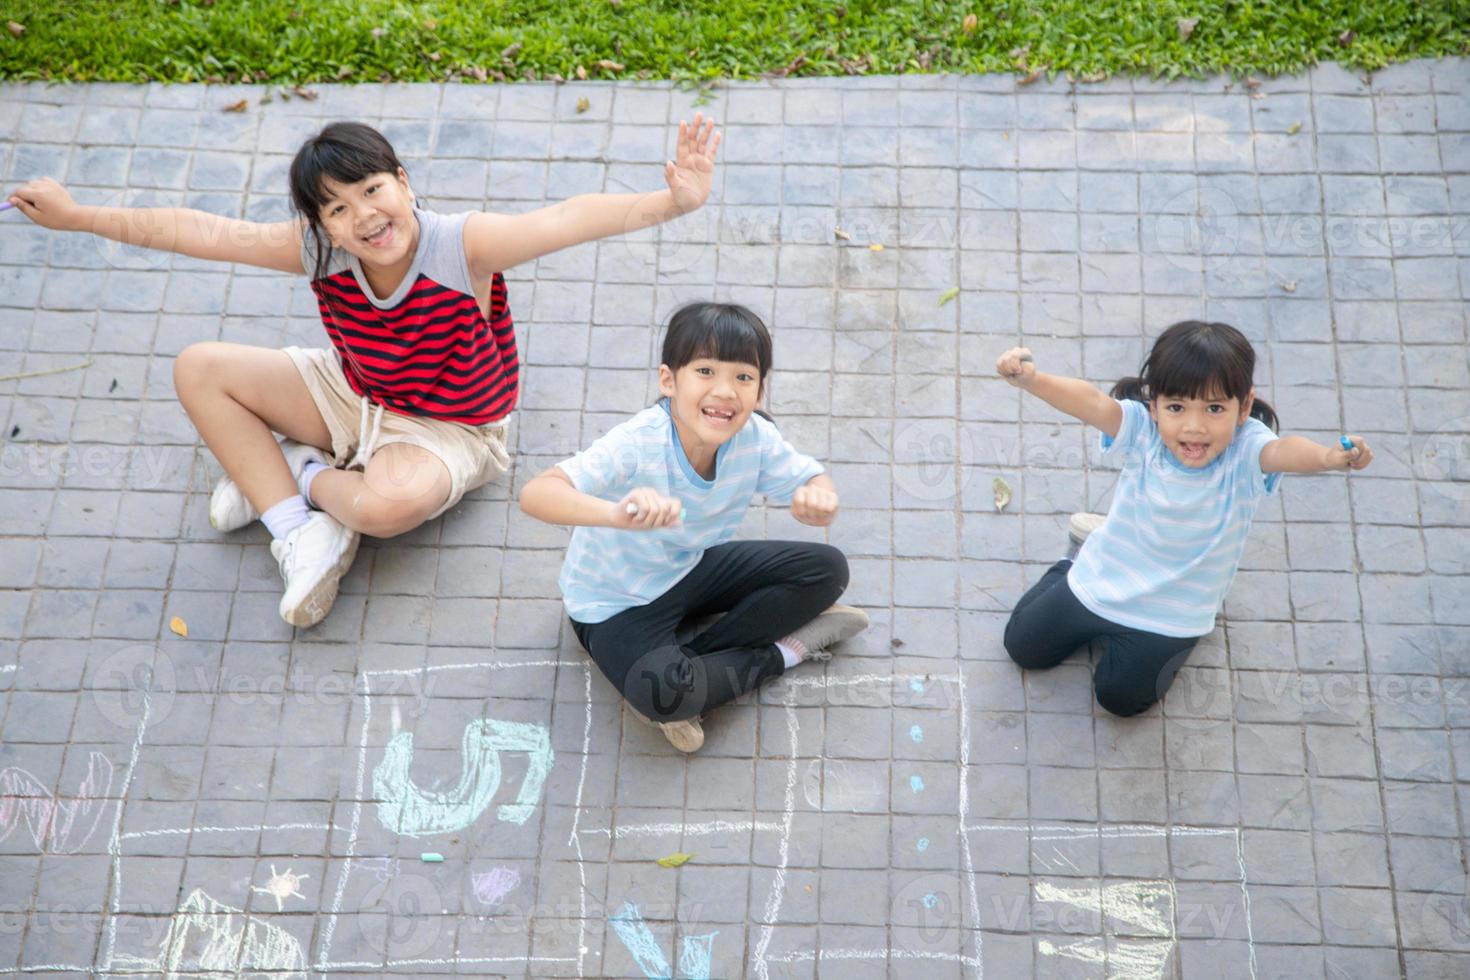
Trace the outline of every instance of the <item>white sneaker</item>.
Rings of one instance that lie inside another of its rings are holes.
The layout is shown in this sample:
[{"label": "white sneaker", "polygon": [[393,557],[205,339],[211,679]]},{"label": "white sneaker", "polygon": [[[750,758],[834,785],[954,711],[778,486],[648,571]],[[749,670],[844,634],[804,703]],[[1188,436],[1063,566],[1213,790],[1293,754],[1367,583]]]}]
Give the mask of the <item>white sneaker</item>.
[{"label": "white sneaker", "polygon": [[1101,527],[1105,521],[1105,515],[1086,512],[1079,512],[1071,515],[1069,519],[1069,537],[1072,542],[1079,545],[1094,531]]},{"label": "white sneaker", "polygon": [[803,660],[831,660],[830,647],[865,630],[869,624],[869,617],[862,609],[842,604],[834,604],[808,623],[779,641],[795,650]]},{"label": "white sneaker", "polygon": [[278,607],[281,617],[293,626],[306,627],[315,625],[327,615],[337,595],[341,578],[351,566],[359,544],[359,534],[347,528],[325,512],[313,511],[306,524],[295,529],[283,539],[271,541],[271,552],[277,560],[285,585],[285,592]]},{"label": "white sneaker", "polygon": [[[242,528],[259,519],[260,515],[231,478],[227,474],[218,481],[211,494],[209,510],[210,523],[217,531],[228,532]],[[287,438],[281,442],[281,448],[302,495],[306,496],[303,479],[305,463],[314,460],[330,466],[330,462],[325,452],[312,446],[301,444]]]}]

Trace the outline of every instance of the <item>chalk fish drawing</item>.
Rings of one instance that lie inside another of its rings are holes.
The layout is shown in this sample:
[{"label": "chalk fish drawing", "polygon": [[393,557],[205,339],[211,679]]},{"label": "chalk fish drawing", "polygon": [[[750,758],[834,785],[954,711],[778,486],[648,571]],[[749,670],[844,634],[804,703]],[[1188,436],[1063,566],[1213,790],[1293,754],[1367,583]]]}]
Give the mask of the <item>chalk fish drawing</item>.
[{"label": "chalk fish drawing", "polygon": [[[626,902],[621,913],[609,917],[608,921],[648,980],[673,980],[674,975],[656,940],[636,905]],[[711,974],[712,944],[717,932],[704,935],[683,937],[678,966],[678,976],[684,980],[709,980]]]},{"label": "chalk fish drawing", "polygon": [[172,919],[157,956],[153,958],[122,956],[116,958],[115,965],[129,971],[160,973],[168,980],[201,975],[266,980],[305,980],[307,967],[302,946],[296,938],[281,928],[253,918],[242,911],[218,902],[198,888],[189,894]]},{"label": "chalk fish drawing", "polygon": [[377,810],[380,821],[391,831],[411,838],[460,831],[474,823],[487,809],[501,782],[500,751],[523,751],[529,753],[529,766],[515,803],[498,807],[498,819],[522,825],[532,814],[554,760],[547,727],[535,724],[481,719],[466,725],[462,741],[463,767],[458,785],[446,791],[422,791],[412,782],[413,733],[401,731],[386,744],[384,757],[373,773],[373,790],[379,802]]},{"label": "chalk fish drawing", "polygon": [[76,853],[82,849],[98,827],[110,801],[104,798],[110,789],[114,775],[114,766],[102,753],[93,752],[89,756],[88,771],[72,798],[58,798],[35,776],[23,769],[11,766],[0,771],[0,841],[5,840],[21,823],[25,823],[37,849],[44,853]]},{"label": "chalk fish drawing", "polygon": [[474,872],[471,876],[473,894],[478,900],[488,906],[495,906],[521,883],[520,873],[514,869],[503,867],[497,867],[487,872]]}]

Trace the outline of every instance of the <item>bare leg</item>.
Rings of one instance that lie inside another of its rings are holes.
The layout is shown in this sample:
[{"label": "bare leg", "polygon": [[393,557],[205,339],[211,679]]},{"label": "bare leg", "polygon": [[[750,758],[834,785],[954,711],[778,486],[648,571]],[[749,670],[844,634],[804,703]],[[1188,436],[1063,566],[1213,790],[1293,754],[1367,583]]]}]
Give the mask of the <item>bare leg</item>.
[{"label": "bare leg", "polygon": [[206,444],[259,513],[299,492],[273,433],[330,451],[331,435],[295,365],[284,351],[209,341],[192,345],[181,352],[174,364],[175,387],[182,405]]},{"label": "bare leg", "polygon": [[334,469],[318,473],[311,485],[312,502],[346,526],[362,533],[382,538],[403,534],[421,524],[444,504],[451,492],[451,479],[448,468],[437,456],[421,447],[404,443],[393,443],[375,451],[364,472]]}]

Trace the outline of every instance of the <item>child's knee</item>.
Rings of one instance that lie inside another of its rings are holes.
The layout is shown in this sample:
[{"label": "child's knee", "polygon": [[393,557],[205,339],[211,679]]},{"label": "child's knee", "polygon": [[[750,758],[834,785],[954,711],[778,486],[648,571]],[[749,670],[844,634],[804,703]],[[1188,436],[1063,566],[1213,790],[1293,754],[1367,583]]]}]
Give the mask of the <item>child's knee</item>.
[{"label": "child's knee", "polygon": [[385,538],[395,537],[417,528],[425,521],[431,512],[423,503],[415,500],[397,500],[380,495],[363,486],[358,489],[352,501],[352,507],[358,529],[363,533],[374,537]]},{"label": "child's knee", "polygon": [[834,599],[845,590],[849,582],[850,573],[847,558],[841,550],[833,546],[825,544],[815,544],[812,548],[812,556],[822,581],[835,589]]},{"label": "child's knee", "polygon": [[216,342],[199,342],[187,346],[176,356],[173,367],[173,377],[176,392],[182,397],[194,392],[211,378],[218,376],[217,367],[218,361],[217,350],[220,345]]},{"label": "child's knee", "polygon": [[1099,676],[1094,680],[1094,689],[1097,703],[1114,716],[1129,717],[1143,713],[1159,699],[1159,693],[1153,683],[1142,682],[1135,678],[1112,676],[1105,677]]}]

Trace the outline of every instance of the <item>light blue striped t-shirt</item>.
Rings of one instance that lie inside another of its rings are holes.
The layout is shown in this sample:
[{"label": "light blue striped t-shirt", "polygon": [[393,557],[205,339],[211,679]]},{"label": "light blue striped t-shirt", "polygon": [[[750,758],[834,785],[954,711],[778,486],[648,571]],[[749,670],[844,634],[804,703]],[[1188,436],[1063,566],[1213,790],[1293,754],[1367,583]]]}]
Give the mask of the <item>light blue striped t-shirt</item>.
[{"label": "light blue striped t-shirt", "polygon": [[1101,434],[1104,456],[1123,456],[1123,466],[1105,523],[1088,536],[1068,574],[1068,584],[1081,603],[1098,616],[1127,627],[1173,637],[1208,635],[1237,569],[1257,506],[1278,485],[1281,473],[1264,474],[1260,466],[1261,449],[1277,437],[1264,423],[1251,417],[1238,428],[1228,448],[1205,468],[1186,468],[1163,443],[1146,405],[1134,400],[1120,400],[1124,420],[1115,438]]},{"label": "light blue striped t-shirt", "polygon": [[568,616],[581,623],[599,623],[628,608],[645,605],[662,596],[698,564],[705,550],[731,540],[757,493],[777,503],[789,503],[796,490],[824,470],[819,462],[794,450],[770,421],[754,413],[742,428],[717,450],[715,478],[708,481],[698,474],[687,459],[664,400],[620,424],[576,456],[558,464],[579,491],[610,501],[618,501],[635,488],[645,487],[680,501],[686,510],[681,524],[650,531],[578,526],[572,534],[559,579]]}]

